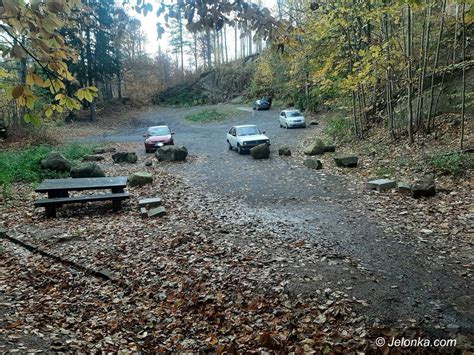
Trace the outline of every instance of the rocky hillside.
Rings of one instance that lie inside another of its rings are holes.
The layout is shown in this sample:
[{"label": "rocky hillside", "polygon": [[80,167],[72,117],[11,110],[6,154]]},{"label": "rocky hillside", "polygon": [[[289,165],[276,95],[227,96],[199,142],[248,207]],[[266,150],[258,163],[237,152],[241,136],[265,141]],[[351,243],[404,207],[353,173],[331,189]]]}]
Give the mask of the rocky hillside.
[{"label": "rocky hillside", "polygon": [[246,91],[255,72],[255,61],[258,55],[254,55],[241,60],[236,61],[203,73],[197,79],[177,85],[154,95],[153,100],[153,104],[174,105],[197,105],[207,103],[219,103],[233,98],[240,95]]}]

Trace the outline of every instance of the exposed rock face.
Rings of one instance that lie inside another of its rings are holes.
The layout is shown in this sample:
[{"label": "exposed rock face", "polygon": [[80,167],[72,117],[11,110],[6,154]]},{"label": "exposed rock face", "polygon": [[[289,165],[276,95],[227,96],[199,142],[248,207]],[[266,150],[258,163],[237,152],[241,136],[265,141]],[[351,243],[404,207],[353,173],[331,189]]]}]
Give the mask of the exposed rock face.
[{"label": "exposed rock face", "polygon": [[155,153],[155,157],[156,157],[158,161],[184,161],[186,158],[188,154],[187,148],[184,146],[176,147],[178,146],[167,145],[169,146],[164,146],[159,148]]},{"label": "exposed rock face", "polygon": [[325,146],[322,140],[321,139],[317,139],[312,143],[304,150],[304,154],[312,156],[316,155],[320,155],[324,153],[325,151]]},{"label": "exposed rock face", "polygon": [[55,171],[65,172],[70,171],[72,165],[71,164],[63,155],[57,152],[50,152],[45,158],[41,160],[40,164],[42,168],[50,170]]},{"label": "exposed rock face", "polygon": [[264,143],[259,145],[258,145],[250,149],[250,153],[253,158],[256,159],[268,159],[270,155],[270,149],[268,144]]},{"label": "exposed rock face", "polygon": [[434,196],[436,193],[436,189],[434,179],[433,177],[428,177],[418,180],[412,185],[411,190],[412,195],[414,198],[427,197]]},{"label": "exposed rock face", "polygon": [[100,161],[104,160],[104,157],[101,155],[86,155],[83,157],[83,161]]},{"label": "exposed rock face", "polygon": [[304,165],[309,168],[312,169],[318,170],[322,169],[322,165],[321,161],[314,159],[313,159],[309,158],[311,159],[307,159],[304,161]]},{"label": "exposed rock face", "polygon": [[279,151],[279,156],[291,156],[291,151],[289,147],[287,146],[282,146],[284,147],[280,147],[278,153]]},{"label": "exposed rock face", "polygon": [[87,162],[89,163],[83,163],[76,166],[71,169],[70,173],[71,177],[76,178],[98,177],[105,177],[105,175],[103,171],[96,163],[92,162]]},{"label": "exposed rock face", "polygon": [[130,164],[136,163],[137,159],[138,160],[137,156],[135,152],[118,152],[112,155],[112,157],[115,163],[132,163]]},{"label": "exposed rock face", "polygon": [[357,167],[358,161],[358,157],[356,156],[343,156],[345,157],[340,157],[334,158],[334,160],[337,166],[342,167],[353,168]]},{"label": "exposed rock face", "polygon": [[138,173],[133,173],[129,178],[129,186],[133,187],[136,186],[142,186],[153,183],[153,177],[150,173],[146,172],[136,172]]}]

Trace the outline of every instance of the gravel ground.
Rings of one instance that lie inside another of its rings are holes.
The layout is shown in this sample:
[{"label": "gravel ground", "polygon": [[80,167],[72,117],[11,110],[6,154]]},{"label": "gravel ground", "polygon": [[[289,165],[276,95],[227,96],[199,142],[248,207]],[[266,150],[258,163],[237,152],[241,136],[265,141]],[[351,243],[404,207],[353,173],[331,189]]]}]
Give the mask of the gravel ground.
[{"label": "gravel ground", "polygon": [[[370,314],[392,325],[402,319],[414,319],[434,335],[443,329],[455,329],[464,334],[474,334],[474,313],[466,305],[466,301],[472,305],[474,289],[470,275],[462,265],[472,262],[472,244],[459,241],[458,250],[465,251],[454,255],[454,260],[440,260],[434,253],[445,253],[453,248],[451,239],[441,243],[420,242],[412,235],[401,230],[404,221],[395,215],[390,221],[391,210],[384,210],[384,205],[376,206],[377,200],[367,198],[361,186],[343,177],[326,174],[323,170],[318,172],[307,169],[296,159],[278,157],[278,146],[289,145],[294,153],[301,153],[301,143],[307,136],[317,134],[321,127],[309,125],[307,129],[281,129],[278,124],[278,110],[254,111],[241,106],[242,116],[225,122],[202,124],[189,123],[183,119],[186,114],[200,108],[183,109],[163,108],[154,113],[141,115],[137,128],[100,138],[112,142],[140,142],[146,126],[164,123],[176,131],[175,144],[183,144],[196,159],[190,164],[169,167],[169,171],[182,177],[192,185],[218,196],[223,200],[238,201],[242,210],[259,217],[266,228],[280,230],[279,236],[309,240],[337,260],[349,259],[357,276],[346,277],[336,262],[322,273],[325,281],[349,289],[355,297],[371,301]],[[225,135],[230,126],[236,124],[257,124],[271,139],[271,159],[262,161],[253,160],[250,155],[240,155],[227,149]],[[313,283],[293,284],[294,292],[312,292],[318,286]],[[383,219],[369,211],[375,211],[389,217]],[[145,154],[139,148],[138,153]]]}]

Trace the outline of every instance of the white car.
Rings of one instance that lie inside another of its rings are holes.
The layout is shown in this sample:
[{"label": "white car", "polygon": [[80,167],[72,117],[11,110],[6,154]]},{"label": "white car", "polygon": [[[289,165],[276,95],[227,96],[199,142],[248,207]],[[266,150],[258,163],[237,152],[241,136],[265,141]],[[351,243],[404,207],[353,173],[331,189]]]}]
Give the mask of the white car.
[{"label": "white car", "polygon": [[227,134],[227,141],[229,150],[236,149],[240,155],[251,148],[264,143],[270,144],[270,140],[257,126],[253,125],[239,125],[231,127]]},{"label": "white car", "polygon": [[306,127],[306,122],[304,117],[300,111],[293,109],[291,110],[285,110],[281,111],[279,118],[279,121],[280,127],[288,128],[297,127]]}]

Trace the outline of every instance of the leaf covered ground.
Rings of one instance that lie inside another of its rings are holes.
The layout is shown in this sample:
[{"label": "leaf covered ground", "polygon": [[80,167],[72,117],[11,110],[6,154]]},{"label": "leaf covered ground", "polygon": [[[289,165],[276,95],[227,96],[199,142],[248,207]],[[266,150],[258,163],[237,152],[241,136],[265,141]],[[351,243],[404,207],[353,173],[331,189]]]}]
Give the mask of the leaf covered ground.
[{"label": "leaf covered ground", "polygon": [[[243,216],[240,224],[227,223],[225,215],[218,211],[220,202],[197,193],[178,179],[152,167],[155,178],[153,186],[129,189],[133,197],[122,213],[113,213],[107,204],[62,207],[57,219],[46,219],[42,210],[33,210],[31,203],[35,196],[30,185],[19,185],[10,204],[1,208],[3,226],[21,241],[110,276],[108,282],[32,252],[2,239],[2,307],[4,331],[0,335],[10,348],[15,347],[16,339],[29,335],[53,345],[52,349],[67,351],[116,350],[201,350],[218,351],[266,349],[296,351],[338,346],[356,348],[367,348],[367,329],[363,318],[352,312],[352,300],[344,293],[322,288],[320,297],[290,297],[285,290],[285,276],[274,267],[279,258],[311,263],[315,256],[305,242],[271,242],[280,253],[276,255],[265,255],[257,246],[276,238]],[[140,219],[137,205],[138,197],[161,195],[169,215],[161,219]],[[129,167],[110,165],[109,174],[128,174]],[[253,246],[247,250],[238,246],[243,240]]]},{"label": "leaf covered ground", "polygon": [[[68,352],[77,351],[169,351],[252,352],[269,351],[300,352],[347,351],[380,352],[373,340],[378,336],[415,338],[423,335],[420,319],[406,319],[404,323],[383,325],[364,311],[370,303],[382,301],[355,297],[347,285],[327,283],[320,277],[330,263],[353,283],[366,281],[356,278],[352,270],[362,268],[349,258],[333,259],[312,240],[293,238],[293,231],[275,221],[264,220],[234,200],[193,186],[171,172],[181,168],[178,164],[158,164],[154,158],[153,167],[145,167],[142,155],[136,165],[115,165],[108,154],[103,166],[107,175],[127,175],[133,171],[146,170],[154,175],[154,184],[141,188],[128,188],[131,198],[122,211],[114,214],[108,204],[69,205],[61,208],[56,219],[46,219],[42,209],[33,209],[32,202],[39,197],[30,184],[15,184],[10,199],[0,206],[1,225],[12,238],[58,258],[54,259],[28,250],[6,239],[1,238],[0,351],[20,351],[47,350]],[[468,183],[462,181],[431,199],[415,200],[399,193],[360,193],[352,199],[350,205],[340,200],[341,207],[373,216],[385,230],[388,243],[406,243],[397,236],[410,236],[413,240],[405,245],[408,251],[416,244],[430,247],[428,264],[451,268],[468,282],[472,274],[472,244],[469,224],[471,195],[467,195]],[[162,197],[168,215],[160,219],[140,219],[138,199],[157,195]],[[364,156],[362,168],[350,171],[358,182],[352,189],[362,192],[368,161]],[[322,156],[324,173],[348,174],[331,165],[331,154]],[[470,349],[473,342],[455,331],[449,336],[458,339],[459,349]],[[289,284],[295,280],[312,285],[311,292],[300,291]],[[303,155],[296,148],[290,163],[298,164]],[[136,150],[139,144],[119,144],[120,149]],[[191,156],[186,165],[198,164],[200,157]],[[469,313],[470,297],[462,301],[466,306],[463,312]],[[441,350],[425,348],[416,351],[428,353]],[[398,349],[403,353],[414,349]],[[362,275],[372,277],[362,269]]]}]

